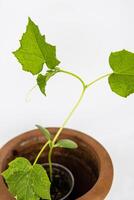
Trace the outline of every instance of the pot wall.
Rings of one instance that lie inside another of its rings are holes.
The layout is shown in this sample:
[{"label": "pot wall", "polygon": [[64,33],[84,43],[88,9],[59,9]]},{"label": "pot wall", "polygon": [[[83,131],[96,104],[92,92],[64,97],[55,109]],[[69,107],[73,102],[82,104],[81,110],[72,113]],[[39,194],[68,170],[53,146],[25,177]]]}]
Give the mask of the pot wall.
[{"label": "pot wall", "polygon": [[[52,159],[54,163],[55,162],[62,164],[70,169],[74,175],[76,184],[73,193],[74,196],[70,197],[71,199],[84,200],[103,200],[108,193],[112,183],[113,175],[113,168],[111,160],[108,153],[102,146],[102,145],[95,140],[91,137],[81,132],[69,129],[64,129],[60,138],[66,138],[74,140],[78,144],[79,148],[74,150],[70,150],[59,148],[55,148]],[[23,156],[27,158],[32,162],[33,162],[37,154],[45,141],[43,137],[38,130],[33,130],[20,135],[13,139],[6,144],[0,151],[0,173],[7,168],[9,162],[15,158],[19,156]],[[0,196],[2,200],[14,200],[14,198],[10,195],[2,177],[0,175]],[[40,163],[47,162],[47,152],[45,151],[42,155],[39,161]],[[58,128],[49,128],[49,130],[53,135],[57,132]]]}]

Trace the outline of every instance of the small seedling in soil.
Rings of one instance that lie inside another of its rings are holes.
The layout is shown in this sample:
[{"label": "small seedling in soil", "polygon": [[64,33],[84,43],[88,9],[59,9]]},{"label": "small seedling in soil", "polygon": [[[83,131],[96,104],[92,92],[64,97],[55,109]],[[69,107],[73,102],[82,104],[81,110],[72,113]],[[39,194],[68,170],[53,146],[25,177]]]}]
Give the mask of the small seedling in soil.
[{"label": "small seedling in soil", "polygon": [[[20,63],[24,71],[29,72],[36,78],[36,83],[43,95],[46,95],[46,86],[49,80],[53,77],[60,73],[66,74],[71,76],[81,82],[82,87],[82,91],[76,103],[72,109],[69,113],[64,122],[53,138],[51,134],[47,129],[37,124],[36,126],[44,136],[47,141],[42,148],[35,159],[34,163],[31,164],[27,159],[22,157],[18,157],[14,160],[9,163],[9,167],[2,174],[8,186],[8,189],[17,200],[25,200],[54,199],[58,199],[61,197],[55,198],[53,193],[59,194],[64,191],[56,191],[56,187],[54,186],[54,182],[60,183],[62,176],[53,176],[52,158],[52,154],[55,148],[63,148],[74,149],[79,146],[73,141],[69,139],[59,139],[60,134],[75,111],[78,107],[84,96],[87,89],[97,82],[105,78],[108,78],[108,82],[110,86],[111,90],[122,97],[126,97],[133,93],[134,93],[134,53],[124,50],[119,51],[111,53],[109,57],[109,64],[112,70],[108,73],[102,75],[93,81],[86,84],[83,79],[79,76],[69,71],[64,70],[62,67],[59,67],[60,63],[56,56],[56,47],[46,42],[46,37],[40,33],[38,26],[29,18],[27,28],[26,26],[26,31],[23,35],[20,41],[20,47],[13,53]],[[38,164],[38,160],[43,152],[49,146],[48,160],[49,166],[49,170],[46,171],[42,165]],[[47,69],[45,73],[43,73],[43,69]],[[51,193],[49,192],[51,187]]]}]

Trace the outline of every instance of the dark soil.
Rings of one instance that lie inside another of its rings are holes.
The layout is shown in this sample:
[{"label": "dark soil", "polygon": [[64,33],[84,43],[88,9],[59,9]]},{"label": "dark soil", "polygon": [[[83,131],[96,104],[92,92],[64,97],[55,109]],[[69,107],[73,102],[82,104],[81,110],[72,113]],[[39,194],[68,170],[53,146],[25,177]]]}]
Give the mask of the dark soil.
[{"label": "dark soil", "polygon": [[[54,165],[56,166],[53,166],[53,171],[51,187],[51,196],[52,200],[59,200],[63,198],[63,200],[65,196],[69,196],[67,194],[71,192],[73,184],[74,184],[70,175],[63,167],[59,165],[59,166]],[[44,167],[46,170],[49,176],[49,167],[48,165],[44,165]]]}]

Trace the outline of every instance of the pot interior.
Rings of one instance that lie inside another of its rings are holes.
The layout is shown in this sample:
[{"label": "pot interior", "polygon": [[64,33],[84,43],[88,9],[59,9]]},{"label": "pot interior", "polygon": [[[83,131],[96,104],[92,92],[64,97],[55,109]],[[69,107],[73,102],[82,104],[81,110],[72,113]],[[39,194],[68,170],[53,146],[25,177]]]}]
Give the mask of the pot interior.
[{"label": "pot interior", "polygon": [[[52,163],[52,167],[53,169],[52,174],[51,191],[51,196],[52,200],[63,200],[68,199],[73,189],[74,185],[74,179],[73,175],[69,169],[68,169],[64,166],[60,164],[56,163]],[[50,173],[49,165],[50,164],[47,163],[43,164],[43,166],[46,170],[49,177]]]},{"label": "pot interior", "polygon": [[[90,190],[95,184],[96,183],[99,176],[99,159],[95,151],[92,147],[88,145],[83,141],[76,137],[69,138],[72,139],[78,144],[78,148],[73,150],[69,149],[57,148],[54,149],[52,158],[52,162],[61,164],[62,165],[68,168],[72,173],[74,177],[74,188],[70,196],[65,199],[72,200],[77,199]],[[8,163],[15,158],[20,156],[29,159],[31,163],[33,163],[35,158],[40,150],[44,143],[44,137],[40,136],[35,136],[28,139],[26,141],[24,140],[20,142],[15,146],[11,153],[7,156],[7,160],[5,166],[3,166],[3,170],[4,170],[8,167]],[[48,162],[47,156],[48,152],[48,148],[42,155],[39,160],[38,163],[43,164]]]}]

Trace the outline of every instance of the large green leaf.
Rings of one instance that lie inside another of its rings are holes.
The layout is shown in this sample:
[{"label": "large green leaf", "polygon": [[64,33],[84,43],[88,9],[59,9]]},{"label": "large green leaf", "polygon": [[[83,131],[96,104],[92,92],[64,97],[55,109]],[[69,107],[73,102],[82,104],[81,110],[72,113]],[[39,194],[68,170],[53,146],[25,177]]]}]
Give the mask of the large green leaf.
[{"label": "large green leaf", "polygon": [[112,73],[109,77],[109,83],[112,90],[114,92],[119,95],[123,97],[126,97],[133,93],[134,93],[134,53],[128,52],[130,51],[123,50],[121,51],[111,53],[110,57],[109,58],[109,62],[111,67],[113,71],[113,75]]},{"label": "large green leaf", "polygon": [[46,85],[49,79],[57,73],[60,71],[57,69],[54,70],[51,70],[47,71],[45,75],[39,74],[37,77],[37,83],[39,87],[41,92],[45,95],[46,95]]},{"label": "large green leaf", "polygon": [[48,68],[53,69],[60,63],[57,59],[56,56],[56,47],[49,44],[45,41],[45,36],[43,35],[41,35],[40,31],[37,25],[29,18],[28,23],[26,30],[26,31],[23,35],[21,40],[20,41],[20,48],[14,52],[13,52],[16,57],[23,67],[23,70],[30,72],[35,75],[42,71],[43,66],[44,62],[46,64]]},{"label": "large green leaf", "polygon": [[13,195],[13,196],[17,198],[17,200],[39,200],[40,198],[47,199],[51,200],[50,193],[50,183],[49,179],[45,170],[41,165],[37,164],[36,163],[33,167],[31,164],[27,159],[20,157],[16,158],[16,159],[9,163],[9,168],[5,171],[2,174],[8,186],[9,190]]}]

